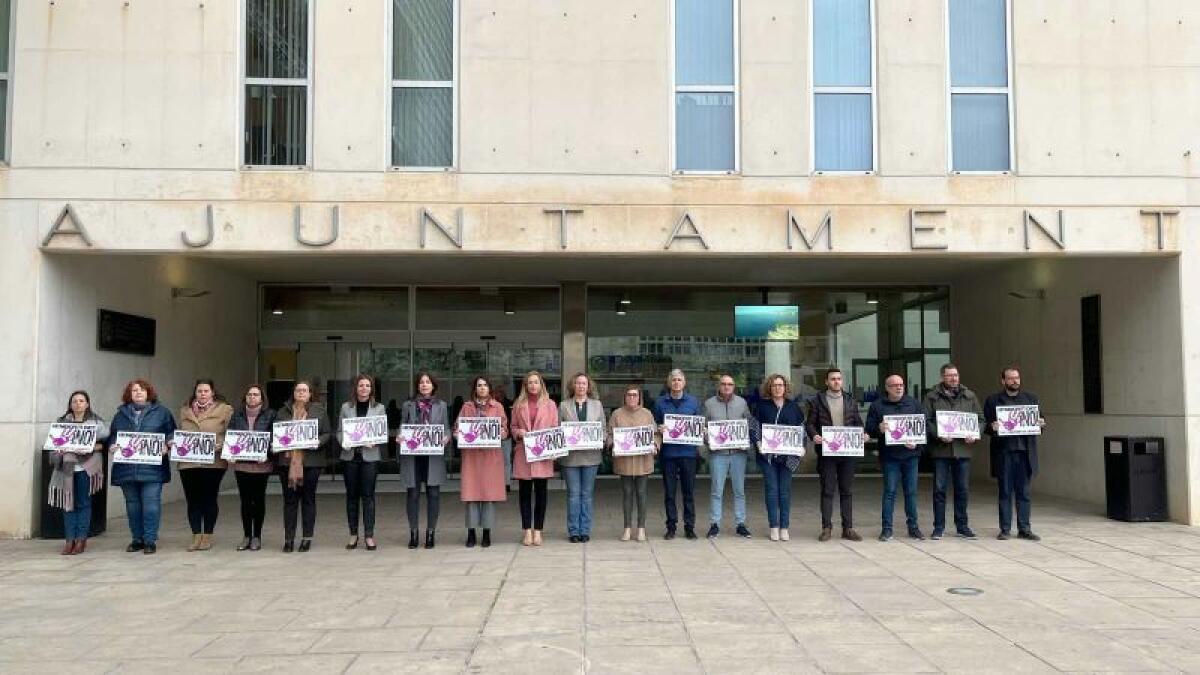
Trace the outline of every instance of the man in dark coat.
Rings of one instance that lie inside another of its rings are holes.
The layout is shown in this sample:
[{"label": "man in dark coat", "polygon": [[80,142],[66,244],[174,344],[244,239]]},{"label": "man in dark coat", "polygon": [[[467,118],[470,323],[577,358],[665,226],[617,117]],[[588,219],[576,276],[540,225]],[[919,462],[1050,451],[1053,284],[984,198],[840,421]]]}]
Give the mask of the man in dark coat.
[{"label": "man in dark coat", "polygon": [[810,401],[810,413],[807,417],[807,437],[812,438],[817,455],[821,490],[821,508],[822,530],[818,541],[830,541],[832,534],[832,511],[834,494],[839,492],[842,538],[852,541],[861,541],[861,536],[854,530],[853,517],[853,485],[859,457],[826,457],[823,453],[822,427],[833,426],[863,427],[857,403],[851,394],[843,390],[843,374],[840,369],[830,368],[825,377],[826,391],[817,393]]},{"label": "man in dark coat", "polygon": [[[1019,538],[1037,541],[1041,538],[1031,530],[1031,513],[1030,484],[1032,476],[1036,474],[1038,465],[1037,453],[1038,435],[1000,435],[1000,423],[997,418],[997,406],[1038,405],[1038,398],[1033,394],[1022,390],[1020,371],[1014,367],[1003,368],[1001,379],[1003,388],[986,399],[984,407],[986,433],[991,434],[990,451],[991,476],[997,479],[998,487],[999,515],[1000,531],[997,538],[1003,540],[1010,539],[1013,506],[1016,502],[1018,533]],[[1046,423],[1039,410],[1038,427],[1044,427]]]}]

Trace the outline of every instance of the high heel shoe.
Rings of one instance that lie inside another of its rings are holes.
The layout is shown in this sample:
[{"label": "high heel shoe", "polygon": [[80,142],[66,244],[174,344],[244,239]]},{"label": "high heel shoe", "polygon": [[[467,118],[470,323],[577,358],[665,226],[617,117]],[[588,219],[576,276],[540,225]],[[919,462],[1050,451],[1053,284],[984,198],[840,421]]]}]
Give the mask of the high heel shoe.
[{"label": "high heel shoe", "polygon": [[426,549],[433,549],[435,546],[435,531],[427,529],[424,547]]},{"label": "high heel shoe", "polygon": [[526,529],[523,534],[522,543],[523,546],[531,546],[533,542],[532,530]]},{"label": "high heel shoe", "polygon": [[354,535],[352,539],[345,546],[346,550],[352,550],[357,549],[359,541],[358,535]]},{"label": "high heel shoe", "polygon": [[533,537],[532,542],[533,546],[541,546],[543,542],[542,531],[540,530],[533,530]]},{"label": "high heel shoe", "polygon": [[418,540],[418,531],[414,529],[410,531],[410,536],[409,541],[407,547],[410,549],[417,549],[419,545]]},{"label": "high heel shoe", "polygon": [[367,551],[373,551],[377,550],[377,543],[373,537],[366,537],[365,542],[365,547]]},{"label": "high heel shoe", "polygon": [[483,548],[487,548],[491,546],[491,538],[490,529],[486,528],[482,530],[481,547]]},{"label": "high heel shoe", "polygon": [[468,548],[473,548],[476,544],[476,530],[473,528],[469,528],[465,546]]},{"label": "high heel shoe", "polygon": [[291,540],[286,540],[282,548],[282,553],[292,553],[294,550],[294,542]]},{"label": "high heel shoe", "polygon": [[244,537],[240,544],[236,548],[237,551],[244,551],[250,548],[251,541],[251,537]]},{"label": "high heel shoe", "polygon": [[624,542],[630,541],[632,535],[631,528],[624,528],[620,540]]}]

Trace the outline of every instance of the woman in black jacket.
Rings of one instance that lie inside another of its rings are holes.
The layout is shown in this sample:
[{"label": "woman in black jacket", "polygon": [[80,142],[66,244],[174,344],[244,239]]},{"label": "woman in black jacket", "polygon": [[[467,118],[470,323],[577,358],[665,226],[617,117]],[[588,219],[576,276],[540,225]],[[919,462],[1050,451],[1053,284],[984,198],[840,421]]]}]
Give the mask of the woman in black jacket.
[{"label": "woman in black jacket", "polygon": [[[274,468],[272,459],[269,454],[265,461],[232,461],[241,505],[241,514],[244,537],[236,550],[260,550],[262,530],[265,517],[265,492]],[[242,403],[230,419],[228,430],[271,432],[277,413],[271,409],[263,388],[257,384],[251,384],[242,397]]]},{"label": "woman in black jacket", "polygon": [[764,492],[770,532],[769,537],[772,541],[789,541],[791,489],[792,476],[800,464],[801,457],[797,455],[769,453],[762,443],[761,425],[765,424],[785,426],[803,427],[805,422],[804,414],[799,405],[790,398],[790,386],[786,377],[780,374],[771,374],[764,382],[761,399],[755,402],[752,412],[757,424],[752,424],[751,434],[752,440],[758,447],[757,462],[764,476]]}]

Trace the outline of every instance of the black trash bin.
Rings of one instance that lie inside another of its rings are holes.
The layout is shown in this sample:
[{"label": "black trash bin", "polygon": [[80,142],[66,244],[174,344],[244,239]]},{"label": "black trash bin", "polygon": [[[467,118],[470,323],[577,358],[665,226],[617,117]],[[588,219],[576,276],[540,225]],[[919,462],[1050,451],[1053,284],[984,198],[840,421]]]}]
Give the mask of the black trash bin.
[{"label": "black trash bin", "polygon": [[1166,521],[1168,517],[1165,463],[1165,439],[1158,437],[1106,436],[1104,440],[1105,473],[1108,518],[1132,522],[1151,522]]},{"label": "black trash bin", "polygon": [[[65,533],[63,511],[48,504],[49,494],[49,485],[52,469],[47,452],[43,451],[41,460],[42,472],[41,476],[39,537],[43,539],[62,539]],[[109,466],[107,453],[102,453],[105,480],[105,486],[98,492],[92,496],[92,513],[89,537],[95,537],[105,531],[107,520],[107,499]]]}]

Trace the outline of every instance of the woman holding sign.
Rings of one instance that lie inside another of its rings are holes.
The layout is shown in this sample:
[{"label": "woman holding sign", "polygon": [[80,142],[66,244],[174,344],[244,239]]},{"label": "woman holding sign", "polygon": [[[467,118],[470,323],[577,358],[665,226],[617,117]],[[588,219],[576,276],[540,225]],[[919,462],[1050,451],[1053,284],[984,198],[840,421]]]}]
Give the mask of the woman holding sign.
[{"label": "woman holding sign", "polygon": [[311,548],[316,519],[316,498],[317,484],[325,462],[324,449],[329,439],[330,431],[325,407],[316,400],[315,392],[307,381],[299,380],[294,385],[292,397],[278,413],[277,422],[317,420],[317,448],[299,450],[287,450],[279,453],[279,473],[284,495],[284,531],[285,541],[282,552],[289,553],[295,550],[294,539],[297,522],[297,511],[302,509],[302,538],[299,548],[299,552],[307,552]]},{"label": "woman holding sign", "polygon": [[[637,541],[643,542],[647,540],[645,531],[646,517],[647,480],[654,467],[654,458],[661,444],[661,439],[654,416],[642,403],[642,392],[639,386],[630,385],[623,391],[623,405],[612,412],[609,425],[613,432],[613,471],[622,478],[624,525],[621,541],[630,541],[633,524],[633,508],[636,495],[637,515]],[[627,440],[619,429],[637,429],[648,430],[652,443],[649,448],[637,446],[633,439]],[[618,444],[618,433],[623,437]]]},{"label": "woman holding sign", "polygon": [[[240,551],[248,550],[257,551],[261,549],[262,529],[265,517],[265,493],[273,467],[269,455],[262,461],[232,461],[239,495],[244,538],[236,548]],[[237,431],[270,433],[277,414],[270,407],[263,389],[259,384],[253,384],[248,387],[242,399],[242,407],[232,415],[226,432]]]},{"label": "woman holding sign", "polygon": [[[435,548],[435,535],[440,509],[440,487],[445,480],[446,472],[445,454],[405,454],[405,439],[397,439],[400,446],[400,472],[407,490],[406,513],[410,530],[409,549],[418,548],[418,534],[421,484],[425,485],[427,507],[425,549]],[[439,386],[436,380],[430,373],[422,371],[414,379],[415,396],[402,405],[402,425],[436,425],[445,428],[445,444],[450,440],[449,411],[445,401],[435,396]]]},{"label": "woman holding sign", "polygon": [[[476,528],[482,528],[481,547],[491,546],[490,530],[494,527],[495,503],[506,501],[506,475],[502,444],[509,436],[507,415],[501,402],[492,397],[492,386],[485,376],[477,376],[472,383],[472,398],[463,404],[455,425],[455,436],[458,440],[461,463],[461,488],[460,499],[466,504],[467,547],[474,547],[476,543]],[[500,418],[498,433],[488,443],[479,443],[478,432],[464,427],[475,426],[468,421],[481,418]]]},{"label": "woman holding sign", "polygon": [[[167,408],[159,404],[155,389],[148,381],[138,378],[127,383],[122,394],[122,404],[114,415],[107,444],[113,455],[112,484],[121,487],[125,498],[128,523],[132,537],[126,552],[142,551],[146,555],[155,554],[161,516],[161,496],[163,484],[170,482],[171,475],[166,440],[173,436],[176,426],[175,420]],[[152,455],[157,452],[162,459],[154,462]]]},{"label": "woman holding sign", "polygon": [[[781,374],[772,374],[765,380],[762,390],[762,398],[756,402],[752,412],[758,424],[751,425],[752,440],[758,447],[757,462],[764,476],[764,493],[771,541],[789,541],[791,489],[792,475],[799,466],[803,452],[803,429],[805,422],[804,414],[796,402],[790,399],[790,386],[787,379]],[[766,433],[761,425],[794,428],[797,433],[787,434],[788,429],[783,429],[781,433]],[[800,443],[781,442],[773,446],[772,439],[778,437],[799,437]]]},{"label": "woman holding sign", "polygon": [[[567,424],[592,422],[599,424],[600,435],[598,447],[585,449],[571,449],[570,453],[559,460],[566,483],[568,500],[568,533],[571,543],[589,542],[592,525],[592,514],[594,485],[607,435],[604,429],[604,410],[595,393],[593,383],[587,373],[579,372],[571,378],[573,398],[561,402],[559,409],[559,420]],[[575,436],[582,436],[585,429],[579,424],[580,429]]]},{"label": "woman holding sign", "polygon": [[[215,453],[204,461],[193,462],[177,458],[181,481],[185,495],[188,519],[193,535],[188,551],[209,550],[212,544],[212,537],[219,512],[218,499],[221,483],[227,467],[226,461],[217,456]],[[195,382],[192,398],[179,411],[179,430],[215,434],[214,449],[222,448],[225,431],[233,414],[233,408],[218,397],[213,380],[201,379]]]},{"label": "woman holding sign", "polygon": [[88,392],[80,390],[70,394],[67,411],[56,422],[62,424],[95,426],[94,443],[86,442],[88,447],[68,450],[59,449],[67,446],[66,442],[58,443],[51,433],[50,447],[53,451],[48,459],[54,468],[49,485],[49,505],[63,509],[65,544],[61,555],[81,554],[85,551],[90,528],[92,495],[104,487],[103,460],[98,452],[108,435],[108,427],[103,419],[92,411]]},{"label": "woman holding sign", "polygon": [[375,521],[375,492],[382,445],[361,443],[367,432],[367,428],[351,429],[354,423],[347,421],[359,418],[374,418],[376,428],[381,426],[385,440],[388,428],[385,407],[373,398],[373,379],[364,373],[355,377],[355,399],[341,404],[339,428],[342,432],[342,449],[339,458],[342,462],[342,471],[346,494],[346,510],[350,537],[345,549],[350,550],[357,549],[358,543],[360,502],[366,549],[375,552],[377,545],[374,537]]},{"label": "woman holding sign", "polygon": [[547,480],[554,475],[554,462],[549,460],[529,462],[526,452],[525,437],[527,433],[538,430],[552,428],[558,425],[558,410],[548,394],[543,377],[538,371],[531,371],[525,376],[521,391],[513,407],[512,432],[515,443],[513,462],[513,476],[519,480],[519,501],[523,532],[523,545],[541,546],[547,499]]}]

